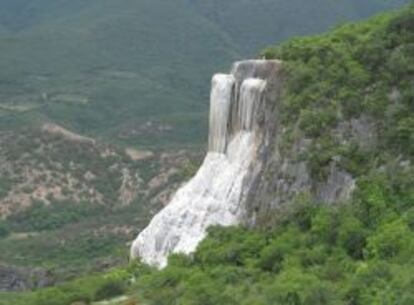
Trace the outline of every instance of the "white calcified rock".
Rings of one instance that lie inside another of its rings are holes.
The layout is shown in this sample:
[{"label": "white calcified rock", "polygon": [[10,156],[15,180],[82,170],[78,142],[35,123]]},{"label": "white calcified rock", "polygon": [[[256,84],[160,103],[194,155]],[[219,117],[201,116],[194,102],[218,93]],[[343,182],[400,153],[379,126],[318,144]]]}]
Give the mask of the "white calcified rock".
[{"label": "white calcified rock", "polygon": [[131,249],[131,258],[140,257],[146,263],[163,268],[167,262],[167,258],[170,253],[190,253],[194,251],[201,240],[205,237],[207,228],[212,225],[219,225],[226,226],[238,224],[244,212],[244,199],[248,189],[244,186],[249,179],[250,166],[254,160],[257,148],[255,129],[255,114],[262,101],[266,85],[265,74],[270,72],[268,66],[275,63],[261,60],[235,63],[231,75],[218,74],[213,77],[211,96],[209,151],[201,167],[195,176],[183,187],[177,192],[170,203],[154,217],[146,229],[142,231],[134,242]]},{"label": "white calcified rock", "polygon": [[224,154],[226,148],[228,131],[228,120],[231,109],[231,105],[235,80],[234,75],[219,74],[213,75],[211,95],[210,116],[209,124],[210,128],[209,135],[209,150]]}]

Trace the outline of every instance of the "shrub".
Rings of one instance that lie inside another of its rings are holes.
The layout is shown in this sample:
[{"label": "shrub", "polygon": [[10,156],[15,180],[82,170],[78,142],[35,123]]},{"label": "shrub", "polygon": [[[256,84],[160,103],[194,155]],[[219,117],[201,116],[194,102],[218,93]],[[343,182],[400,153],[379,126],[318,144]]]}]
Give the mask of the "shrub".
[{"label": "shrub", "polygon": [[126,290],[125,283],[117,280],[111,280],[106,282],[102,285],[102,286],[98,288],[94,296],[95,301],[96,300],[100,300],[109,299],[114,297],[119,296],[124,294]]},{"label": "shrub", "polygon": [[409,257],[414,245],[413,241],[414,241],[412,233],[405,222],[401,219],[394,220],[395,221],[381,225],[378,229],[374,235],[368,238],[367,249],[369,255],[376,258],[383,259],[398,257],[402,260],[400,254],[407,254],[406,258]]},{"label": "shrub", "polygon": [[345,250],[348,255],[354,259],[363,259],[364,250],[366,243],[367,230],[363,226],[362,222],[351,213],[348,208],[344,208],[339,211],[339,213],[343,213],[340,223],[337,229],[338,233],[338,242],[341,247]]}]

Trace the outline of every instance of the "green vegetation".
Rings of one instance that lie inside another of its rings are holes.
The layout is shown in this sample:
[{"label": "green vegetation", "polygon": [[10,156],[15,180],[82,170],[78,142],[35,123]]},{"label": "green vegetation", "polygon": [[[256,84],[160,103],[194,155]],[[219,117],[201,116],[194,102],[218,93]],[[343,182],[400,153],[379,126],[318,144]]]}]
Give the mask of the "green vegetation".
[{"label": "green vegetation", "polygon": [[28,209],[13,215],[6,220],[14,230],[16,232],[28,232],[49,230],[53,230],[61,228],[65,225],[71,223],[76,223],[82,219],[90,217],[93,214],[97,214],[99,210],[103,210],[103,207],[95,206],[85,203],[59,202],[54,202],[47,206],[42,202],[36,202]]},{"label": "green vegetation", "polygon": [[146,225],[151,215],[148,207],[138,199],[130,205],[123,207],[96,205],[88,203],[78,204],[70,202],[57,202],[48,206],[39,203],[28,210],[14,215],[0,222],[0,261],[11,266],[42,267],[51,270],[58,280],[67,280],[93,271],[104,269],[116,265],[122,265],[126,263],[128,256],[128,249],[126,243],[135,238],[137,233]]},{"label": "green vegetation", "polygon": [[201,244],[193,256],[171,255],[167,269],[158,272],[140,264],[133,264],[126,269],[115,271],[104,276],[92,276],[59,286],[16,297],[13,304],[38,305],[68,305],[72,302],[105,299],[124,294],[142,303],[152,305],[187,304],[242,305],[258,304],[329,305],[412,304],[414,297],[414,259],[412,252],[414,245],[414,174],[409,175],[410,179],[403,187],[395,184],[395,179],[407,178],[403,172],[388,174],[378,172],[361,181],[352,201],[348,205],[328,206],[302,201],[290,207],[289,211],[280,216],[278,224],[271,230],[252,230],[234,227],[227,228],[213,227],[209,230],[209,236]]},{"label": "green vegetation", "polygon": [[41,290],[37,292],[16,294],[11,293],[7,294],[0,294],[0,305],[12,304],[17,305],[68,305],[77,302],[81,302],[81,304],[90,304],[91,301],[99,301],[112,296],[122,294],[126,287],[125,285],[131,276],[131,273],[126,270],[120,270],[116,271],[112,271],[104,276],[97,275],[93,275],[76,280],[72,282],[61,285],[51,288]]},{"label": "green vegetation", "polygon": [[393,178],[379,174],[369,177],[358,186],[360,190],[349,205],[329,207],[303,202],[293,207],[279,219],[279,224],[270,231],[247,230],[242,228],[211,228],[209,237],[202,242],[194,256],[188,257],[177,255],[170,257],[169,266],[160,272],[151,273],[140,278],[135,288],[140,291],[149,304],[238,304],[293,304],[297,305],[328,304],[411,304],[414,299],[413,251],[414,244],[413,201],[407,202],[414,195],[413,176],[411,176],[411,185],[402,190],[391,187]]},{"label": "green vegetation", "polygon": [[[314,179],[324,180],[326,168],[335,156],[341,156],[341,166],[357,176],[378,163],[384,163],[393,159],[395,154],[399,154],[402,159],[413,158],[414,128],[412,115],[414,95],[413,87],[414,63],[413,50],[414,38],[414,8],[399,13],[382,15],[360,24],[348,24],[324,35],[294,39],[277,47],[266,49],[262,54],[268,58],[279,58],[285,62],[286,88],[280,107],[280,119],[290,132],[294,132],[295,122],[299,122],[300,131],[307,137],[313,139],[312,146],[305,159],[309,160]],[[367,117],[369,122],[375,122],[374,128],[379,137],[375,146],[365,147],[370,143],[361,143],[360,139],[349,138],[342,142],[336,135],[338,123]]]}]

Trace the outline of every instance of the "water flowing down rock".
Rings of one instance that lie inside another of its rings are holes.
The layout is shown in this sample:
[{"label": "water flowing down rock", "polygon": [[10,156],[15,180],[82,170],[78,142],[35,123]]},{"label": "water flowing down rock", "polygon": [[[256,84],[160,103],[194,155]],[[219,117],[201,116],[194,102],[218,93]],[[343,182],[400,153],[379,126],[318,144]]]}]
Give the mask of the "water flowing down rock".
[{"label": "water flowing down rock", "polygon": [[256,134],[256,114],[263,101],[267,79],[279,64],[279,61],[253,60],[234,63],[231,75],[218,74],[213,77],[212,82],[210,111],[209,151],[201,167],[197,173],[185,186],[178,190],[170,203],[154,217],[148,226],[139,235],[132,245],[131,254],[132,258],[139,257],[146,263],[160,267],[165,267],[168,255],[172,253],[190,253],[194,251],[201,240],[205,237],[207,228],[212,225],[219,225],[228,226],[240,223],[244,210],[244,200],[248,191],[252,173],[250,167],[255,158],[258,146]]}]

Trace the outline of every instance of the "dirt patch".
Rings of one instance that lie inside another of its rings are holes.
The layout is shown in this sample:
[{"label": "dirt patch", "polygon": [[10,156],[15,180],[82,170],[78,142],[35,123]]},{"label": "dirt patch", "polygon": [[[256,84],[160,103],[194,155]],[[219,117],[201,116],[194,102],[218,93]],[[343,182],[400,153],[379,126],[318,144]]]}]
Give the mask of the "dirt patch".
[{"label": "dirt patch", "polygon": [[146,159],[150,158],[154,156],[154,153],[151,151],[142,150],[138,150],[130,148],[126,148],[125,152],[132,160],[137,161]]},{"label": "dirt patch", "polygon": [[94,139],[77,134],[66,129],[56,124],[51,123],[47,123],[42,126],[42,131],[54,135],[58,135],[63,137],[70,141],[84,143],[95,144],[96,142]]}]

